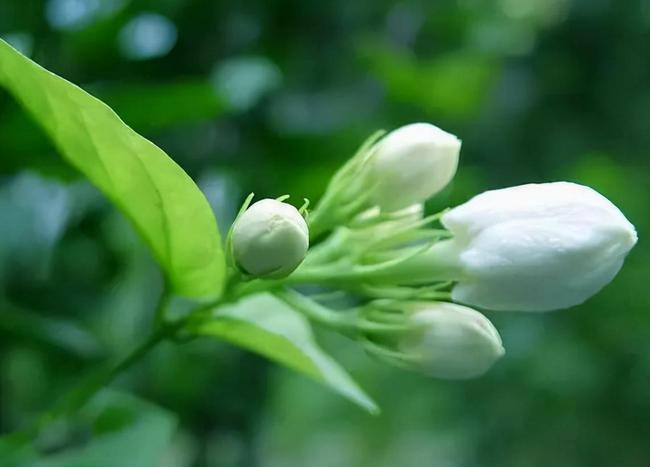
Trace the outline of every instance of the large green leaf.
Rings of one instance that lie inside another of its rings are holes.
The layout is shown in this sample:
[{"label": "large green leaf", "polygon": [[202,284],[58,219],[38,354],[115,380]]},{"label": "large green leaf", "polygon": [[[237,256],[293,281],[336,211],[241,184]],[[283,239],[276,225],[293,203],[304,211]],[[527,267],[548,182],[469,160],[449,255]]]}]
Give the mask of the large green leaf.
[{"label": "large green leaf", "polygon": [[372,413],[378,413],[377,406],[336,362],[319,347],[315,340],[309,323],[303,316],[272,295],[264,293],[244,299],[236,304],[218,308],[215,312],[213,320],[197,322],[190,331],[200,335],[217,337],[262,355],[276,362],[306,375],[317,381],[326,385],[350,400]]},{"label": "large green leaf", "polygon": [[220,294],[224,273],[224,260],[216,223],[208,202],[187,174],[158,147],[132,130],[107,106],[78,87],[44,69],[15,50],[0,39],[0,84],[21,103],[44,129],[64,158],[81,172],[124,212],[149,245],[176,293],[192,297],[214,296]]}]

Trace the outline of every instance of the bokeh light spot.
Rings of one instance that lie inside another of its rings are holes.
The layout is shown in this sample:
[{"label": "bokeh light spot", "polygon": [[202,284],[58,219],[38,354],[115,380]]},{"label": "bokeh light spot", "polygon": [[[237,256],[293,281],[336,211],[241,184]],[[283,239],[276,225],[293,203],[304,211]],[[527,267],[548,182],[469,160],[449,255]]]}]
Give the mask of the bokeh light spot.
[{"label": "bokeh light spot", "polygon": [[127,58],[133,60],[145,60],[160,57],[166,55],[173,48],[176,43],[177,37],[177,30],[175,25],[167,18],[157,13],[142,13],[129,21],[119,33],[119,43],[122,54]]},{"label": "bokeh light spot", "polygon": [[252,107],[266,94],[280,85],[282,81],[282,76],[280,71],[268,58],[256,56],[244,56],[234,58],[221,63],[215,69],[212,75],[212,81],[218,93],[224,97],[235,110],[243,111]]},{"label": "bokeh light spot", "polygon": [[49,0],[47,4],[45,12],[47,20],[53,28],[63,30],[71,30],[80,29],[94,22],[99,18],[109,16],[119,10],[125,5],[127,0]]}]

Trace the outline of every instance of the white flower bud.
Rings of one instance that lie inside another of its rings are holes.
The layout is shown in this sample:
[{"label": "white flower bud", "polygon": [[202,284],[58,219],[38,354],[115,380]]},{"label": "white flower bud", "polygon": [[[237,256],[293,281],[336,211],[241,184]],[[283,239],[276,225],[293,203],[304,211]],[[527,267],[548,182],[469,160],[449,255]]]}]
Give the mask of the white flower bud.
[{"label": "white flower bud", "polygon": [[620,269],[627,254],[638,240],[634,227],[611,202],[591,188],[567,182],[532,184],[485,192],[446,213],[441,222],[455,235],[446,251],[455,252],[461,276],[452,293],[453,299],[458,302],[493,310],[545,311],[570,307],[582,303],[611,281]]},{"label": "white flower bud", "polygon": [[505,353],[500,336],[491,322],[482,314],[468,307],[444,302],[424,303],[414,305],[414,311],[408,321],[417,326],[416,331],[404,334],[398,345],[398,351],[409,358],[410,368],[432,377],[448,379],[468,379],[482,375]]},{"label": "white flower bud", "polygon": [[440,191],[450,182],[456,172],[461,144],[460,140],[455,136],[427,123],[415,123],[396,129],[379,141],[369,162],[369,180],[374,186],[373,202],[379,206],[382,211],[396,211],[424,201]]},{"label": "white flower bud", "polygon": [[233,228],[232,241],[234,257],[240,267],[246,272],[254,276],[277,278],[285,277],[298,267],[305,257],[309,246],[309,236],[308,227],[304,219],[294,206],[272,199],[264,199],[253,204],[239,217]]}]

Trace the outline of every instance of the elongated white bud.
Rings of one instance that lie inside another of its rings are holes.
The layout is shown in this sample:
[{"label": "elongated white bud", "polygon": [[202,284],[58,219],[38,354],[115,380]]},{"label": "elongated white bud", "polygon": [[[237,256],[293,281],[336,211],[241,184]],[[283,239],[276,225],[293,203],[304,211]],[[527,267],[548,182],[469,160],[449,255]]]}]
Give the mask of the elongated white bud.
[{"label": "elongated white bud", "polygon": [[531,184],[485,192],[446,213],[442,218],[443,224],[454,234],[453,249],[457,250],[461,277],[451,294],[455,301],[494,310],[544,311],[570,307],[582,303],[611,281],[620,269],[627,254],[638,240],[634,227],[611,202],[591,188],[567,182],[541,184]]},{"label": "elongated white bud", "polygon": [[504,353],[501,338],[492,323],[482,314],[468,307],[441,302],[433,304],[422,304],[411,318],[412,322],[422,326],[421,334],[400,342],[400,350],[405,353],[422,357],[417,369],[429,376],[450,379],[467,379],[483,375]]},{"label": "elongated white bud", "polygon": [[501,338],[491,322],[482,314],[468,307],[444,302],[423,302],[406,304],[410,329],[398,335],[393,344],[385,343],[373,347],[375,355],[392,364],[436,378],[449,379],[467,379],[477,377],[485,373],[504,353]]},{"label": "elongated white bud", "polygon": [[237,263],[246,273],[259,277],[279,278],[285,277],[298,267],[305,257],[309,246],[309,234],[307,224],[296,208],[288,204],[272,199],[264,199],[253,204],[240,216],[233,228],[233,235],[232,239],[234,256]]},{"label": "elongated white bud", "polygon": [[440,191],[448,184],[455,174],[458,163],[461,141],[455,136],[427,123],[414,123],[394,130],[377,143],[374,153],[369,161],[369,180],[373,187],[373,201],[384,211],[396,211],[424,201]]}]

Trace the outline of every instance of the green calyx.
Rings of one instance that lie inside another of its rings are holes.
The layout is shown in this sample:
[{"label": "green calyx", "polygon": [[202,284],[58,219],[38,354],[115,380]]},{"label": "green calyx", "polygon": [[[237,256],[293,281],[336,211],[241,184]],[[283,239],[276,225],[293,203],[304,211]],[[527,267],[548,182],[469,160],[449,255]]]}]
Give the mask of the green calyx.
[{"label": "green calyx", "polygon": [[386,131],[377,131],[362,144],[353,157],[346,162],[335,174],[328,185],[324,194],[316,208],[311,214],[309,220],[310,238],[315,239],[341,225],[346,225],[359,214],[372,206],[371,199],[372,187],[368,187],[367,163],[372,154],[375,145],[384,135]]}]

